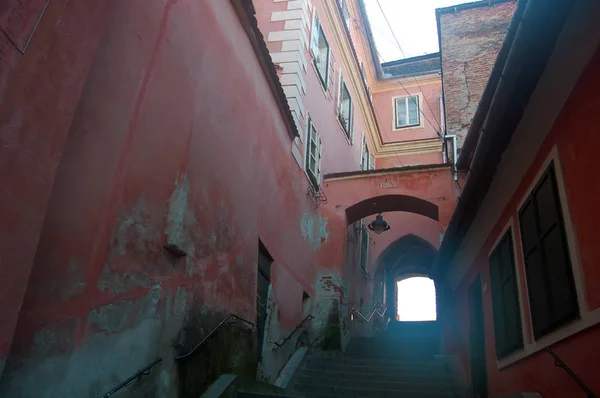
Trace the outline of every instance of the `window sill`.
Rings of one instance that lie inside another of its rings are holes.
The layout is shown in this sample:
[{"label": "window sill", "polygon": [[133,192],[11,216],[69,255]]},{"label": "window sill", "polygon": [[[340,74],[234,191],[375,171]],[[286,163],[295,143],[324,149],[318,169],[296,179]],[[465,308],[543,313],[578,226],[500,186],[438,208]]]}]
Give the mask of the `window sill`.
[{"label": "window sill", "polygon": [[422,122],[421,124],[408,126],[404,127],[399,127],[399,128],[394,125],[392,131],[399,131],[412,130],[417,129],[424,128],[424,124]]},{"label": "window sill", "polygon": [[532,343],[526,344],[524,348],[511,354],[504,358],[497,361],[497,368],[500,370],[529,357],[558,342],[566,339],[576,334],[600,323],[600,308],[583,315],[582,317],[571,322]]},{"label": "window sill", "polygon": [[341,130],[349,145],[353,146],[353,140],[349,137],[347,132],[346,131],[339,118],[340,117],[336,117],[336,120]]}]

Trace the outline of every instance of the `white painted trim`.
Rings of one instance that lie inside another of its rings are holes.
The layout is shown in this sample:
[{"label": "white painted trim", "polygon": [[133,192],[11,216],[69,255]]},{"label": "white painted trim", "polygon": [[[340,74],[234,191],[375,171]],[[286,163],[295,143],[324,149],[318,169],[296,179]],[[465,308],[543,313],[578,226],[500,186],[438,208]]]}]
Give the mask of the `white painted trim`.
[{"label": "white painted trim", "polygon": [[558,40],[552,55],[507,149],[503,155],[492,184],[478,212],[449,269],[448,280],[451,288],[456,289],[470,269],[485,242],[533,161],[584,69],[600,44],[600,29],[595,29],[600,16],[600,2],[581,1],[576,3]]},{"label": "white painted trim", "polygon": [[586,329],[596,325],[600,323],[600,309],[596,309],[596,310],[589,312],[580,318],[573,321],[567,324],[553,332],[532,343],[525,345],[524,349],[518,351],[512,354],[507,357],[497,361],[497,367],[499,370],[511,365],[532,355],[535,353],[540,351],[547,347],[552,345]]},{"label": "white painted trim", "polygon": [[[557,147],[554,146],[540,167],[534,179],[520,200],[516,211],[520,212],[525,202],[529,197],[544,172],[545,172],[552,162],[554,162],[555,175],[560,203],[560,209],[563,220],[571,265],[576,291],[580,315],[589,312],[589,308],[586,300],[585,279],[580,259],[580,255],[574,226],[571,219],[560,159]],[[519,244],[519,249],[524,260],[522,242],[522,238]],[[524,270],[525,265],[524,262],[522,265]]]},{"label": "white painted trim", "polygon": [[[514,263],[513,265],[514,269],[517,287],[519,310],[520,314],[522,339],[524,346],[529,339],[526,327],[524,321],[525,317],[524,304],[523,289],[522,290],[523,283],[520,272],[521,267],[517,255],[516,237],[515,234],[516,229],[514,217],[511,217],[498,235],[494,243],[487,254],[488,264],[487,271],[489,282],[489,288],[491,300],[493,301],[493,293],[492,295],[493,288],[491,285],[491,271],[489,262],[489,258],[498,245],[500,241],[508,231],[510,228],[511,232],[512,247]],[[492,310],[492,325],[494,325],[494,335],[495,333],[495,324],[493,314],[493,308]],[[483,283],[483,276],[481,280]]]},{"label": "white painted trim", "polygon": [[[392,131],[407,131],[407,130],[424,128],[424,117],[422,109],[423,101],[423,93],[421,92],[410,93],[410,94],[394,96],[392,98],[392,110],[393,114],[392,121]],[[396,105],[396,99],[404,99],[415,96],[418,96],[419,106],[418,112],[419,118],[419,125],[396,128],[397,123],[396,116],[397,118]]]}]

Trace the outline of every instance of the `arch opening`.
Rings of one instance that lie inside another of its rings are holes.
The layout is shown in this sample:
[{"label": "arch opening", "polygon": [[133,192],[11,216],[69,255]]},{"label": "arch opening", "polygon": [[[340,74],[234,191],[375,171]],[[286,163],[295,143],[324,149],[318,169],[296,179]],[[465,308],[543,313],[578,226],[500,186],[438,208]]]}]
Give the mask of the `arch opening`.
[{"label": "arch opening", "polygon": [[422,215],[439,222],[439,210],[437,205],[426,200],[421,199],[417,197],[405,195],[382,195],[366,199],[351,206],[346,209],[347,223],[349,225],[357,221],[374,214],[397,211],[403,211]]},{"label": "arch opening", "polygon": [[396,279],[396,320],[402,322],[427,321],[433,321],[437,320],[436,291],[434,281],[426,276],[412,276],[407,278],[402,278]]}]

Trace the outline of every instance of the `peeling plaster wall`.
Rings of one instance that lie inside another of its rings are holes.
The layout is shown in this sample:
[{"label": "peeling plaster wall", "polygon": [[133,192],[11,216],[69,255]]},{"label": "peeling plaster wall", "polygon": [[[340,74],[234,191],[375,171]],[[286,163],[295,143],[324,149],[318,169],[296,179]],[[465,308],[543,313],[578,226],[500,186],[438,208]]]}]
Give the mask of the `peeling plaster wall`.
[{"label": "peeling plaster wall", "polygon": [[[0,314],[8,323],[1,331],[0,358],[9,357],[0,385],[0,395],[15,397],[89,397],[101,395],[159,355],[164,359],[147,380],[129,389],[141,395],[146,387],[162,396],[175,396],[178,382],[173,347],[191,297],[198,297],[211,312],[234,313],[255,322],[258,245],[259,237],[273,258],[271,286],[274,305],[265,351],[290,332],[301,321],[303,291],[313,297],[318,274],[317,252],[333,238],[329,220],[307,195],[308,181],[289,152],[291,142],[257,59],[230,4],[219,0],[137,0],[106,2],[94,9],[52,2],[35,40],[24,59],[2,68],[0,124],[3,147],[0,159],[13,174],[1,176],[6,189],[16,194],[3,196],[2,211],[9,211],[2,228],[2,285],[10,296]],[[11,86],[17,81],[37,88],[47,77],[36,79],[17,66],[36,67],[35,57],[40,58],[56,87],[66,75],[78,77],[60,90],[47,83],[39,93],[44,103],[29,112],[19,98],[26,92]],[[62,113],[40,125],[15,127],[15,119],[36,120],[35,113],[52,114],[54,102]],[[287,359],[287,350],[265,360],[266,374],[272,379]],[[40,156],[26,146],[27,140],[46,136]],[[64,14],[58,30],[70,40],[44,35]],[[165,245],[176,246],[188,255],[177,258],[164,249]],[[17,130],[22,145],[4,145]],[[357,147],[347,145],[348,159],[359,156]],[[71,19],[74,31],[61,31]],[[74,63],[64,67],[61,54]],[[56,58],[43,58],[54,51]]]},{"label": "peeling plaster wall", "polygon": [[457,134],[458,141],[457,146],[461,148],[488,80],[505,35],[516,5],[516,1],[509,1],[487,4],[482,6],[454,12],[450,11],[441,14],[439,18],[443,76],[443,84],[446,116],[447,134]]}]

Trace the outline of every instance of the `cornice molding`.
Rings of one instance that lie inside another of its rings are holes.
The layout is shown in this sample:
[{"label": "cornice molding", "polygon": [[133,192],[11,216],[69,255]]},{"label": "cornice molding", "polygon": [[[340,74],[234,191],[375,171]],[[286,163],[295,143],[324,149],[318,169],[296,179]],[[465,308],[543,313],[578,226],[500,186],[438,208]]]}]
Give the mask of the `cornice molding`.
[{"label": "cornice molding", "polygon": [[403,90],[403,86],[407,88],[431,84],[442,84],[440,73],[432,74],[419,76],[398,78],[388,78],[384,80],[378,80],[371,88],[371,93],[378,93],[396,90]]},{"label": "cornice molding", "polygon": [[379,149],[379,157],[384,157],[408,155],[412,155],[435,152],[442,152],[443,142],[442,138],[431,138],[429,139],[403,141],[383,144]]}]

